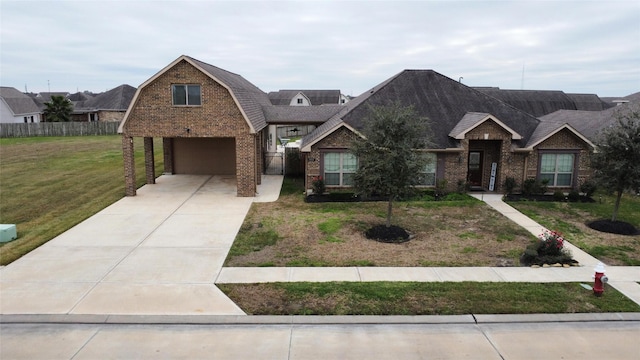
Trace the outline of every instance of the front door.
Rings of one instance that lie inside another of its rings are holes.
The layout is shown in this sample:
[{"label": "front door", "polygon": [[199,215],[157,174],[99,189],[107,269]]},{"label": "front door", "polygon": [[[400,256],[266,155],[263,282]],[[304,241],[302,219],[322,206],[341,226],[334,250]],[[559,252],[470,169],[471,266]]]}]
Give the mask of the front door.
[{"label": "front door", "polygon": [[470,186],[482,186],[483,166],[483,151],[470,151],[468,161],[468,182]]}]

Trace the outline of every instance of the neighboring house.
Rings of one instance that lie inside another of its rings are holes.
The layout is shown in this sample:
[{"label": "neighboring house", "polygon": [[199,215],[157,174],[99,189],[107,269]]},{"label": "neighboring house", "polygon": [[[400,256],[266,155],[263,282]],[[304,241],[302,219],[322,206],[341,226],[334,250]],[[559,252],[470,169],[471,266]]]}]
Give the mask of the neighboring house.
[{"label": "neighboring house", "polygon": [[341,94],[340,90],[280,90],[276,92],[270,92],[268,95],[270,100],[273,105],[302,106],[316,105],[337,104],[342,105],[349,101],[345,95]]},{"label": "neighboring house", "polygon": [[36,123],[41,121],[41,111],[38,106],[31,97],[11,87],[0,87],[0,123]]},{"label": "neighboring house", "polygon": [[359,136],[370,113],[370,106],[384,105],[397,101],[414,107],[420,116],[430,119],[433,144],[429,149],[419,149],[434,161],[418,175],[425,186],[434,186],[438,181],[453,190],[461,183],[467,183],[478,189],[501,192],[504,179],[512,176],[520,185],[527,179],[548,179],[551,190],[573,190],[591,175],[590,155],[595,148],[589,137],[580,132],[578,123],[542,120],[501,100],[430,70],[405,70],[343,105],[315,105],[306,91],[295,91],[290,100],[302,93],[311,106],[276,105],[275,95],[269,96],[241,76],[186,56],[181,56],[141,85],[136,92],[119,129],[123,136],[126,195],[136,195],[135,183],[133,137],[144,137],[147,183],[154,183],[153,137],[162,137],[165,173],[176,174],[216,174],[236,176],[237,196],[254,196],[264,170],[269,140],[268,125],[304,124],[318,126],[313,132],[302,139],[301,150],[304,162],[306,188],[311,188],[312,177],[323,176],[328,188],[350,187],[352,174],[357,168],[357,160],[349,151],[352,141]]},{"label": "neighboring house", "polygon": [[[121,122],[134,96],[137,89],[129,85],[124,84],[105,92],[94,96],[88,97],[88,99],[81,101],[74,101],[74,110],[72,116],[72,121],[83,121],[94,122],[98,121],[107,122]],[[78,94],[74,94],[74,98],[79,98]]]}]

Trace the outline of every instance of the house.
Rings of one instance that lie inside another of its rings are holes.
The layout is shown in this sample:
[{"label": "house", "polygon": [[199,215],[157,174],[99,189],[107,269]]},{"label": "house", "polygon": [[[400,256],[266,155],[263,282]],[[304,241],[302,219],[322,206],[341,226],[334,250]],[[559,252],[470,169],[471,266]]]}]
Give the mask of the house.
[{"label": "house", "polygon": [[307,91],[297,91],[291,98],[304,94],[309,106],[274,105],[276,96],[269,96],[241,76],[187,56],[181,56],[142,84],[137,90],[118,129],[123,137],[126,195],[136,195],[135,183],[133,137],[144,137],[146,181],[154,184],[153,138],[162,137],[165,174],[216,174],[236,177],[237,196],[254,196],[265,168],[265,157],[271,141],[267,126],[299,124],[318,126],[315,130],[303,138],[300,149],[304,165],[306,187],[310,190],[313,177],[322,175],[329,189],[351,186],[351,175],[357,167],[357,159],[348,151],[353,139],[360,136],[372,106],[388,104],[395,101],[415,107],[420,116],[430,119],[431,123],[433,146],[422,151],[433,160],[420,175],[424,186],[434,186],[438,181],[453,189],[460,183],[467,183],[476,188],[501,192],[504,180],[510,176],[520,184],[527,179],[549,179],[550,189],[574,189],[591,175],[589,161],[594,145],[589,138],[578,130],[579,124],[559,121],[545,121],[482,91],[467,86],[431,70],[404,70],[343,105],[314,105]]},{"label": "house", "polygon": [[[74,105],[74,109],[72,115],[72,121],[85,121],[92,122],[96,121],[109,122],[121,122],[135,94],[136,88],[126,84],[124,84],[100,94],[93,96],[83,93],[73,94],[74,98],[80,99],[85,96],[86,100],[72,101]],[[71,100],[71,96],[67,97]]]},{"label": "house", "polygon": [[11,87],[0,87],[0,123],[36,123],[41,121],[41,111],[38,106],[31,97]]},{"label": "house", "polygon": [[344,104],[348,101],[348,97],[340,93],[340,90],[278,90],[280,91],[267,93],[272,105],[303,106],[333,104]]}]

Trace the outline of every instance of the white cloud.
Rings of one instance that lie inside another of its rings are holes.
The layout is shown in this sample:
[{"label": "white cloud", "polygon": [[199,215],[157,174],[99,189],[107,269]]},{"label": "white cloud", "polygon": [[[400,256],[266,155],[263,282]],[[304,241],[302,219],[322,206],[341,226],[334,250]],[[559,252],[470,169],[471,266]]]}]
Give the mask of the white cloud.
[{"label": "white cloud", "polygon": [[640,2],[634,1],[585,2],[563,1],[333,1],[70,1],[43,2],[1,0],[0,4],[1,22],[0,83],[21,89],[26,83],[31,91],[45,91],[49,79],[53,90],[85,90],[101,91],[126,83],[137,86],[179,56],[185,54],[239,74],[266,91],[288,88],[330,88],[357,95],[405,68],[432,69],[470,85],[518,88],[522,87],[522,67],[525,67],[524,87],[594,93],[602,96],[625,95],[640,90]]}]

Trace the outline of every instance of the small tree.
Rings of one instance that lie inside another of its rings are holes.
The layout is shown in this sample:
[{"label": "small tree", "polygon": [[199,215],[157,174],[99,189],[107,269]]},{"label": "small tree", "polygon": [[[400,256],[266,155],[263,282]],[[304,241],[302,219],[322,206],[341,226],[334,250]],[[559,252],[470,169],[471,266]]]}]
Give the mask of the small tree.
[{"label": "small tree", "polygon": [[617,124],[601,132],[596,142],[597,149],[592,158],[592,166],[595,178],[601,187],[616,192],[616,199],[612,215],[611,221],[616,221],[622,194],[627,190],[638,191],[640,187],[640,111],[636,110],[626,114],[618,115]]},{"label": "small tree", "polygon": [[413,107],[407,107],[396,102],[387,106],[371,107],[363,132],[365,139],[359,139],[352,145],[352,151],[358,159],[358,168],[354,176],[354,186],[357,193],[366,196],[376,195],[388,198],[386,226],[390,228],[393,205],[393,201],[400,197],[410,195],[420,180],[420,174],[424,172],[429,159],[421,152],[415,150],[424,149],[430,142],[428,136],[429,125],[427,119],[419,117]]},{"label": "small tree", "polygon": [[44,113],[48,122],[67,122],[71,120],[71,115],[73,110],[73,106],[71,102],[63,96],[53,95],[50,101],[45,103],[45,107]]}]

